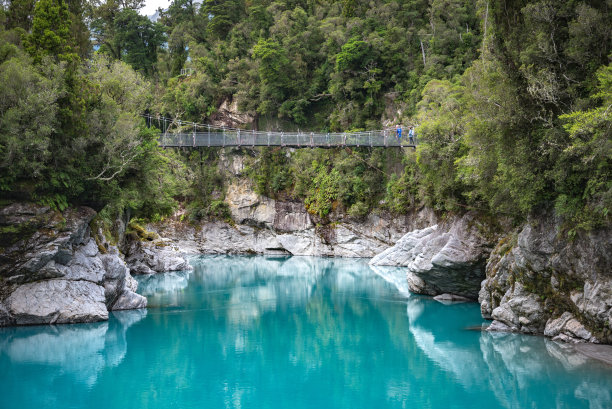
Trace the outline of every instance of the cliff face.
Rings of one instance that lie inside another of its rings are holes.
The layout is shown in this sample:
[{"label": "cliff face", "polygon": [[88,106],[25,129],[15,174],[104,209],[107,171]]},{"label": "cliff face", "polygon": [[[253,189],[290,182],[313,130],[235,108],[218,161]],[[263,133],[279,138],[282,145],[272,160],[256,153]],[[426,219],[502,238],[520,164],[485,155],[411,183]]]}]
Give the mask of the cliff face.
[{"label": "cliff face", "polygon": [[233,224],[221,221],[205,222],[194,225],[182,222],[178,215],[162,223],[150,224],[146,228],[168,239],[185,253],[230,254],[272,254],[305,255],[339,257],[372,257],[390,247],[407,231],[429,225],[435,220],[435,215],[430,210],[423,210],[414,214],[396,217],[383,212],[368,215],[365,219],[356,219],[339,214],[334,215],[334,221],[326,224],[316,224],[302,202],[285,200],[281,201],[258,195],[252,189],[249,183],[241,179],[236,179],[229,186],[225,200],[230,210]]},{"label": "cliff face", "polygon": [[461,217],[455,217],[435,225],[423,229],[411,231],[405,235],[392,247],[372,258],[370,265],[407,266],[407,279],[410,290],[418,294],[435,295],[449,293],[476,300],[481,282],[484,278],[486,261],[494,245],[496,235],[488,225],[481,222],[476,214],[469,213]]},{"label": "cliff face", "polygon": [[146,308],[146,299],[135,292],[137,285],[119,254],[117,248],[106,243],[101,235],[93,235],[89,225],[96,213],[88,207],[69,209],[62,213],[51,210],[47,207],[31,204],[14,204],[0,209],[0,225],[2,229],[0,255],[0,325],[19,325],[88,322],[107,320],[109,310]]},{"label": "cliff face", "polygon": [[220,221],[205,221],[195,224],[185,223],[179,213],[161,223],[150,224],[145,227],[170,240],[171,245],[178,247],[183,252],[189,254],[205,253],[210,254],[275,254],[341,257],[372,257],[395,244],[406,232],[433,224],[435,220],[435,214],[427,209],[399,217],[380,211],[358,219],[350,217],[339,211],[333,211],[326,220],[321,220],[308,213],[303,202],[287,197],[278,200],[257,194],[246,172],[247,166],[245,156],[238,151],[221,152],[218,168],[226,183],[225,200],[231,215],[231,223]]},{"label": "cliff face", "polygon": [[107,319],[109,310],[141,308],[146,307],[146,298],[134,293],[137,285],[129,273],[147,273],[189,269],[183,254],[281,254],[344,257],[372,257],[371,265],[405,266],[407,288],[416,293],[431,295],[450,294],[479,300],[483,317],[493,320],[489,331],[513,331],[543,335],[567,342],[589,342],[612,343],[612,255],[609,228],[578,235],[572,241],[562,235],[558,221],[544,216],[516,230],[495,226],[475,212],[439,220],[428,208],[399,218],[380,212],[359,220],[336,214],[333,223],[318,225],[300,202],[273,199],[256,195],[245,181],[233,180],[226,197],[234,223],[215,221],[193,225],[180,220],[180,216],[147,226],[146,238],[126,236],[122,248],[128,264],[124,262],[117,248],[106,243],[102,235],[91,232],[90,223],[96,212],[83,206],[60,213],[34,204],[13,204],[0,210],[0,326],[52,323],[92,322]]},{"label": "cliff face", "polygon": [[304,255],[339,257],[372,257],[390,247],[401,237],[404,232],[430,223],[433,214],[426,211],[414,215],[400,218],[394,218],[387,214],[372,214],[363,220],[346,218],[324,226],[314,224],[301,202],[279,202],[273,201],[273,205],[265,204],[267,208],[266,213],[257,211],[258,204],[250,209],[255,214],[245,219],[239,219],[242,223],[209,222],[193,225],[170,219],[165,222],[147,225],[147,229],[157,232],[160,236],[171,239],[172,244],[188,254],[271,254]]},{"label": "cliff face", "polygon": [[452,217],[438,224],[407,233],[392,247],[374,257],[369,264],[380,265],[405,266],[408,286],[412,292],[430,295],[445,293],[455,294],[480,301],[483,318],[492,319],[489,331],[511,331],[543,335],[567,342],[585,342],[612,343],[612,251],[610,239],[612,232],[609,228],[581,234],[571,240],[562,234],[559,221],[545,215],[526,224],[516,231],[506,228],[493,229],[476,214],[469,213],[461,217]]},{"label": "cliff face", "polygon": [[610,239],[612,232],[609,228],[577,235],[572,241],[562,236],[558,222],[550,217],[543,217],[525,225],[516,233],[512,233],[498,243],[487,264],[486,273],[479,296],[483,316],[494,320],[490,328],[494,330],[516,331],[544,335],[560,340],[574,342],[582,341],[612,343],[612,252]]}]

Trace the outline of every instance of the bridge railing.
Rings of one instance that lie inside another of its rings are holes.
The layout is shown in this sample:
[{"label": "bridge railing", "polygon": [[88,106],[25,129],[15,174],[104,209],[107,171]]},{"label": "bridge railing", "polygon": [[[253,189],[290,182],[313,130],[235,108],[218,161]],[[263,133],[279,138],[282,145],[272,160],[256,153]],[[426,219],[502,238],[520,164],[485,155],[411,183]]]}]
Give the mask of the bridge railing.
[{"label": "bridge railing", "polygon": [[230,130],[215,130],[201,132],[167,132],[160,135],[160,145],[167,147],[197,147],[208,146],[212,147],[227,146],[267,146],[316,147],[352,146],[387,147],[414,146],[405,138],[400,142],[392,131],[376,131],[348,133],[317,133],[295,132],[273,132]]},{"label": "bridge railing", "polygon": [[357,132],[326,133],[306,132],[281,132],[245,130],[179,121],[154,115],[144,114],[148,126],[154,126],[161,129],[160,145],[167,147],[237,146],[273,146],[310,147],[354,146],[385,147],[416,146],[416,139],[411,143],[407,138],[397,139],[395,130],[381,130]]}]

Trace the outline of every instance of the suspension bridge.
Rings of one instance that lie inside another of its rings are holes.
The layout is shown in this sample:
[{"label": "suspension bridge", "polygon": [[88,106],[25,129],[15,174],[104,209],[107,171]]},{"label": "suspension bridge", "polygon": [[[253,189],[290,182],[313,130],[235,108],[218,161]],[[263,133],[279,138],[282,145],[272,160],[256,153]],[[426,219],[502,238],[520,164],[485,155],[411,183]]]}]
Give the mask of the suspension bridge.
[{"label": "suspension bridge", "polygon": [[154,126],[161,130],[159,142],[162,147],[181,147],[188,148],[237,146],[235,147],[275,146],[301,148],[312,147],[409,147],[416,148],[416,136],[411,141],[405,131],[401,139],[397,138],[396,129],[353,132],[336,132],[328,133],[306,132],[282,132],[246,130],[236,128],[222,127],[183,121],[151,115],[144,115],[148,127]]}]

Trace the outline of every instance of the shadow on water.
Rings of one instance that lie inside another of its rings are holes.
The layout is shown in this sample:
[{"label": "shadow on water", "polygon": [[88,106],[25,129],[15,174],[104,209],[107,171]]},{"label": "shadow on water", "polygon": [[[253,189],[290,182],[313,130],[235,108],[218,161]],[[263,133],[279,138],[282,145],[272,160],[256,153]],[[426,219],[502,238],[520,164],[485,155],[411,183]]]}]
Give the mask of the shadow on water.
[{"label": "shadow on water", "polygon": [[54,407],[121,408],[126,407],[297,408],[411,407],[452,408],[541,407],[602,408],[610,404],[612,385],[612,371],[577,354],[568,354],[558,345],[544,338],[470,331],[464,328],[483,324],[477,303],[443,305],[425,297],[408,295],[402,269],[367,266],[367,261],[302,257],[247,257],[207,256],[193,259],[194,271],[139,277],[139,291],[149,298],[150,311],[115,313],[107,323],[46,327],[0,329],[0,407],[15,408]]}]

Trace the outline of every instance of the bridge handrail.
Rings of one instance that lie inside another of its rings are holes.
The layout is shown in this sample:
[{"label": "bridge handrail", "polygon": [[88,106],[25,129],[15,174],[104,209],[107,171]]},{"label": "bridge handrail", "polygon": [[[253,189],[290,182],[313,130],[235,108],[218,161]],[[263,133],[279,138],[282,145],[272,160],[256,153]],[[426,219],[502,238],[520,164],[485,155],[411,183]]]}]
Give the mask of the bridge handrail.
[{"label": "bridge handrail", "polygon": [[[416,137],[409,145],[402,145],[402,141],[397,138],[392,130],[388,129],[364,131],[354,131],[318,133],[311,131],[301,131],[285,132],[246,130],[237,128],[190,122],[185,122],[148,114],[143,114],[147,121],[147,126],[153,126],[156,121],[161,131],[161,145],[166,146],[224,146],[228,145],[237,146],[245,145],[270,146],[276,145],[307,146],[407,146],[416,146]],[[223,142],[213,141],[219,135],[223,135]],[[206,138],[206,143],[202,142],[202,137]],[[403,139],[409,143],[408,138]]]}]

